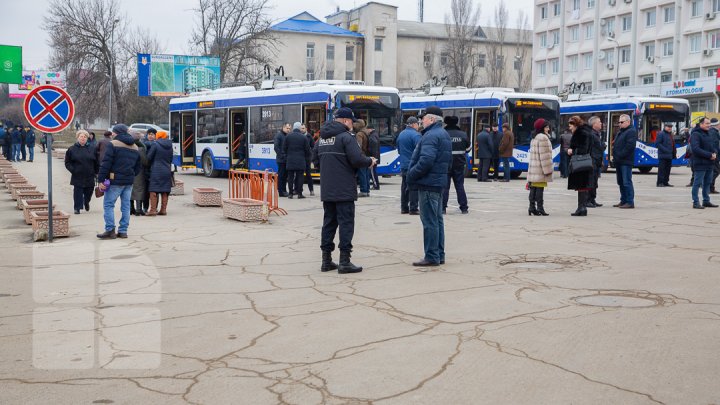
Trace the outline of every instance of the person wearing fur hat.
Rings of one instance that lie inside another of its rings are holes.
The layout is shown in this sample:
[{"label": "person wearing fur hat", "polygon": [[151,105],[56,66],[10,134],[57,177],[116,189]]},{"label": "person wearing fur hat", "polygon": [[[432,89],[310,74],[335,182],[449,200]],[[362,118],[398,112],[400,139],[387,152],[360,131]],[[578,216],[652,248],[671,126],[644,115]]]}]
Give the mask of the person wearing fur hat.
[{"label": "person wearing fur hat", "polygon": [[534,134],[529,151],[529,162],[527,179],[529,184],[529,202],[528,215],[545,216],[549,215],[544,209],[544,190],[552,180],[554,168],[552,154],[552,146],[549,135],[551,129],[549,123],[545,120],[541,118],[535,121],[534,126]]},{"label": "person wearing fur hat", "polygon": [[[572,172],[568,174],[568,189],[575,190],[578,192],[578,206],[575,212],[570,215],[574,216],[587,216],[587,204],[589,196],[589,192],[594,188],[595,180],[594,169],[588,171]],[[588,125],[578,116],[572,116],[568,123],[570,131],[573,133],[571,140],[570,147],[567,152],[569,156],[578,155],[586,155],[590,154],[593,140],[593,136],[592,128]]]}]

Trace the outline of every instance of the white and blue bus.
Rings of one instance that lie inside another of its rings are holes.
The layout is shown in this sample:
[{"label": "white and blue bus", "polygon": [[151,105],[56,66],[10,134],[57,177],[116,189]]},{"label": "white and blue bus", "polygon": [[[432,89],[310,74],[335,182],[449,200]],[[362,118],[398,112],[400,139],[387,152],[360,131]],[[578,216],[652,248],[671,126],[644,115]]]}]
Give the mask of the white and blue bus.
[{"label": "white and blue bus", "polygon": [[687,147],[686,141],[679,135],[681,129],[689,126],[691,116],[689,102],[683,99],[637,96],[622,94],[616,95],[576,95],[570,100],[561,102],[561,113],[563,129],[567,128],[567,122],[571,116],[578,115],[586,121],[592,116],[598,116],[603,123],[603,135],[607,145],[604,162],[604,168],[613,167],[612,154],[612,143],[619,130],[618,120],[621,115],[626,114],[630,116],[635,127],[638,131],[638,141],[636,145],[634,166],[642,173],[647,173],[658,166],[657,148],[655,143],[657,134],[662,130],[665,123],[671,123],[675,129],[676,157],[672,163],[676,166],[688,164],[685,154]]},{"label": "white and blue bus", "polygon": [[277,170],[273,145],[273,139],[285,123],[303,122],[313,136],[319,136],[320,126],[327,120],[332,119],[333,112],[340,107],[350,107],[357,117],[363,119],[379,133],[381,148],[381,161],[377,172],[382,175],[399,172],[399,158],[394,146],[401,117],[398,90],[394,88],[369,86],[357,81],[269,81],[263,83],[263,90],[256,90],[253,86],[234,87],[195,93],[185,97],[170,99],[170,134],[173,144],[174,157],[173,162],[178,167],[202,168],[206,176],[215,177],[232,168],[243,168],[255,170]]},{"label": "white and blue bus", "polygon": [[510,163],[512,176],[517,177],[522,172],[528,170],[529,158],[528,153],[535,120],[542,118],[549,122],[552,129],[551,138],[553,145],[553,159],[556,163],[556,168],[559,161],[559,147],[557,135],[557,129],[560,122],[560,109],[559,98],[553,95],[521,93],[516,93],[513,89],[501,88],[444,88],[435,88],[423,93],[401,94],[401,108],[403,112],[403,118],[417,114],[432,105],[440,107],[446,116],[450,115],[459,117],[459,127],[470,136],[470,141],[473,146],[469,155],[468,176],[479,162],[475,157],[477,152],[476,135],[481,131],[481,125],[497,124],[500,131],[503,123],[509,123],[515,137],[515,145]]}]

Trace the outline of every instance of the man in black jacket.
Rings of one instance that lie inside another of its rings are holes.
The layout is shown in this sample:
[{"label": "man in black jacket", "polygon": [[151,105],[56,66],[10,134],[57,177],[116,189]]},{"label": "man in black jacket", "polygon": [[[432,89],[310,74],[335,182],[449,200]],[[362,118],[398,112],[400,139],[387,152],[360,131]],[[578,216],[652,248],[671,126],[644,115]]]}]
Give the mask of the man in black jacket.
[{"label": "man in black jacket", "polygon": [[276,163],[278,167],[278,188],[279,196],[283,197],[287,196],[286,187],[287,180],[286,157],[283,150],[286,135],[290,132],[291,128],[290,123],[284,123],[282,129],[278,132],[274,138],[274,150],[276,154]]},{"label": "man in black jacket", "polygon": [[594,186],[589,193],[589,200],[586,204],[586,207],[591,208],[601,207],[604,204],[597,203],[596,199],[597,197],[598,179],[600,178],[603,164],[603,160],[605,148],[605,144],[602,139],[602,122],[600,118],[595,115],[588,120],[588,124],[592,127],[592,132],[593,134],[590,153],[593,161],[595,181]]},{"label": "man in black jacket", "polygon": [[288,177],[289,198],[292,199],[293,195],[297,195],[299,200],[305,198],[303,194],[303,175],[310,159],[311,150],[307,139],[301,131],[302,124],[296,121],[293,125],[293,130],[287,135],[283,144],[283,153],[286,158],[286,166]]},{"label": "man in black jacket", "polygon": [[493,140],[493,144],[491,165],[493,169],[493,181],[499,181],[499,174],[500,162],[499,149],[500,143],[502,139],[502,132],[499,131],[497,123],[493,123],[491,128],[491,132],[490,134]]},{"label": "man in black jacket", "polygon": [[[314,151],[317,155],[315,160],[319,161],[321,189],[321,198],[323,202],[324,218],[321,236],[322,261],[321,268],[322,272],[338,269],[339,273],[354,273],[362,271],[362,267],[356,266],[350,261],[352,248],[352,240],[354,232],[355,202],[357,198],[356,168],[373,167],[377,162],[375,158],[363,155],[355,139],[349,131],[352,127],[352,123],[356,120],[352,111],[348,108],[343,107],[336,111],[334,120],[324,123],[320,131],[320,138],[316,144]],[[340,261],[339,266],[333,262],[331,255],[335,248],[334,237],[339,226],[339,237]]]},{"label": "man in black jacket", "polygon": [[468,214],[468,202],[464,186],[464,181],[467,159],[467,153],[470,148],[470,143],[467,134],[457,126],[459,119],[455,116],[448,116],[443,120],[446,125],[445,129],[451,138],[452,144],[452,160],[447,180],[447,185],[443,191],[443,213],[446,213],[449,197],[449,192],[451,181],[454,182],[455,189],[460,210],[464,214]]},{"label": "man in black jacket", "polygon": [[656,184],[657,187],[673,187],[669,182],[669,178],[672,165],[674,146],[674,141],[672,131],[673,127],[671,123],[666,123],[663,130],[656,136],[656,144],[658,151],[658,172]]}]

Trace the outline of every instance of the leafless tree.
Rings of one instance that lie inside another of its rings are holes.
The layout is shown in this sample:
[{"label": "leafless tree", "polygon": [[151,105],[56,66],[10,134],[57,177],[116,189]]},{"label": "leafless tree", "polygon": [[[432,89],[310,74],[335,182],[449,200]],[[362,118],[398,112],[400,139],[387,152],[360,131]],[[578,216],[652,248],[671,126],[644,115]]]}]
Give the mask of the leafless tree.
[{"label": "leafless tree", "polygon": [[448,38],[444,51],[447,56],[447,66],[440,66],[448,76],[448,85],[473,87],[478,78],[480,70],[477,63],[476,40],[480,17],[480,6],[475,7],[473,0],[451,0],[451,13],[445,15],[445,21]]},{"label": "leafless tree", "polygon": [[269,5],[269,0],[198,0],[198,6],[195,10],[196,14],[196,22],[192,33],[191,42],[192,48],[206,56],[219,56],[220,62],[221,80],[233,82],[258,80],[262,70],[257,68],[263,66],[271,61],[274,40],[269,29],[271,21],[268,15]]},{"label": "leafless tree", "polygon": [[148,30],[138,28],[128,33],[122,45],[122,62],[119,74],[125,84],[122,96],[126,103],[126,119],[128,123],[135,122],[167,122],[169,97],[139,97],[138,92],[137,59],[137,53],[161,54],[165,50],[159,42]]},{"label": "leafless tree", "polygon": [[[68,82],[68,90],[78,106],[77,110],[82,112],[88,120],[98,118],[106,110],[109,91],[111,85],[115,95],[122,95],[124,86],[120,76],[122,71],[118,66],[123,63],[121,45],[126,35],[127,19],[120,11],[118,0],[51,0],[44,21],[49,37],[49,44],[51,48],[50,68],[67,72]],[[126,105],[123,97],[114,97],[118,121],[125,121]]]},{"label": "leafless tree", "polygon": [[505,48],[507,29],[509,14],[504,0],[501,0],[494,13],[494,28],[487,30],[492,34],[488,36],[487,48],[489,61],[486,65],[487,69],[489,85],[496,87],[503,87],[505,83]]},{"label": "leafless tree", "polygon": [[528,52],[531,48],[531,30],[530,32],[528,17],[523,10],[519,10],[516,22],[517,32],[515,55],[515,65],[517,77],[517,86],[520,91],[526,91],[530,88],[531,82],[531,75],[525,73],[525,67],[532,61],[528,60]]}]

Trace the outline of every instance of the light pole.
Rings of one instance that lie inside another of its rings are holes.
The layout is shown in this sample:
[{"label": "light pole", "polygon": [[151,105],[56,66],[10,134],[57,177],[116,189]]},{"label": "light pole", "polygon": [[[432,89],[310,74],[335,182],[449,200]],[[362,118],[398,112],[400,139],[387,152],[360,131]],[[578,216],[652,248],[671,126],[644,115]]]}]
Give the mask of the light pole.
[{"label": "light pole", "polygon": [[114,63],[114,30],[115,26],[119,21],[119,19],[114,19],[112,24],[111,31],[111,37],[109,53],[110,67],[109,87],[108,118],[109,126],[112,127],[112,107],[113,85]]},{"label": "light pole", "polygon": [[611,37],[607,37],[607,40],[615,43],[615,68],[615,84],[616,94],[618,94],[619,90],[619,63],[620,59],[619,50],[619,43],[616,39]]}]

